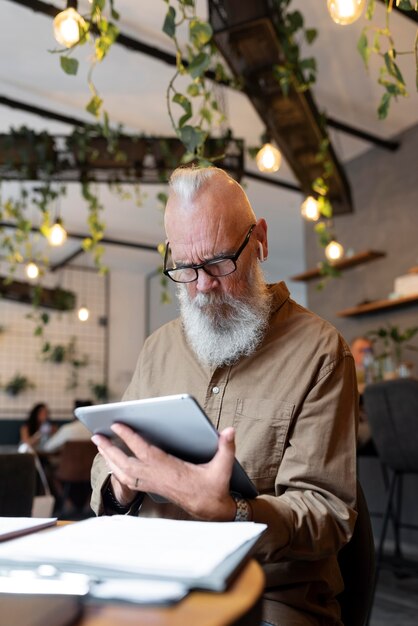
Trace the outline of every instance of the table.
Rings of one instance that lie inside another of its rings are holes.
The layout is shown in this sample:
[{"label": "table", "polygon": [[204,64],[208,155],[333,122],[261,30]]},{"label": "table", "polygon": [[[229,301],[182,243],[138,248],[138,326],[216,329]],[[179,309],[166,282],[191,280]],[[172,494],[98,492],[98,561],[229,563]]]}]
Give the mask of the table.
[{"label": "table", "polygon": [[222,593],[215,593],[195,591],[189,594],[184,600],[177,604],[169,607],[146,607],[127,605],[104,604],[88,606],[84,608],[83,614],[73,626],[209,626],[255,626],[261,622],[261,598],[264,587],[264,574],[260,565],[255,560],[250,560],[244,567],[226,592]]},{"label": "table", "polygon": [[264,574],[259,564],[253,560],[249,560],[225,593],[216,593],[196,591],[192,592],[181,602],[167,607],[155,607],[117,603],[101,603],[87,600],[85,605],[80,608],[75,598],[68,596],[41,596],[0,594],[0,624],[45,624],[45,626],[67,626],[71,622],[71,626],[257,626],[261,620],[262,607],[261,598],[264,587]]}]

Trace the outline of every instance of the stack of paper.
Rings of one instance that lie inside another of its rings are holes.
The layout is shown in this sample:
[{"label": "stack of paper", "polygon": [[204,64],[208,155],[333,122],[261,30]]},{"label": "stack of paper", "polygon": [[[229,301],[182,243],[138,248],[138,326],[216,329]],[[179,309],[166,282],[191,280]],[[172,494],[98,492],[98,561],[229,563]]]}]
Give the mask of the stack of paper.
[{"label": "stack of paper", "polygon": [[56,529],[49,532],[20,538],[0,545],[0,562],[11,567],[37,567],[41,564],[53,565],[61,572],[76,572],[88,574],[94,579],[105,580],[117,577],[172,581],[180,582],[188,588],[201,588],[221,591],[225,589],[230,579],[251,551],[266,527],[265,524],[198,522],[142,518],[126,516],[93,518]]}]

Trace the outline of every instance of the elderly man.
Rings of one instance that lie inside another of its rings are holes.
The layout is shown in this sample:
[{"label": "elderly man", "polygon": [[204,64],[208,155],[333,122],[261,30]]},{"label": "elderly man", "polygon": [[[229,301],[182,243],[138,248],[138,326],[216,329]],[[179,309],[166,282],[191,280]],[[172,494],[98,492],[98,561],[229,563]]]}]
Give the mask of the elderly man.
[{"label": "elderly man", "polygon": [[[334,596],[343,589],[336,554],[352,535],[355,518],[356,377],[352,356],[344,340],[331,325],[291,300],[285,284],[266,285],[260,266],[268,253],[266,221],[256,218],[242,187],[218,168],[178,169],[172,174],[165,219],[168,240],[163,271],[177,283],[181,317],[157,330],[145,343],[124,400],[188,392],[196,397],[217,429],[221,431],[218,451],[210,463],[195,465],[179,460],[150,445],[126,426],[117,425],[113,428],[134,454],[129,457],[102,436],[93,437],[99,449],[92,471],[93,496],[92,505],[97,514],[126,513],[162,517],[227,521],[253,520],[269,525],[256,554],[265,571],[264,620],[276,626],[340,624],[338,603]],[[234,453],[261,494],[251,501],[233,498],[228,490]],[[157,504],[146,494],[155,492],[165,497],[170,503]]]}]

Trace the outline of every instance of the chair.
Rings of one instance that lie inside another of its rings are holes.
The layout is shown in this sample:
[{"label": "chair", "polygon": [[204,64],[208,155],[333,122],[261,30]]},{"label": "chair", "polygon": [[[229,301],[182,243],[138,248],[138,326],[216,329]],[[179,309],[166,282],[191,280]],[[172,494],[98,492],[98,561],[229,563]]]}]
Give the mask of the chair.
[{"label": "chair", "polygon": [[7,517],[31,517],[33,501],[35,495],[36,481],[36,473],[35,460],[32,454],[8,453],[4,454],[0,454],[0,516]]},{"label": "chair", "polygon": [[364,402],[378,454],[382,464],[392,472],[387,491],[387,496],[381,532],[377,554],[377,574],[381,564],[385,539],[390,516],[395,520],[395,555],[399,557],[401,553],[399,537],[402,502],[402,478],[405,473],[418,473],[418,381],[413,379],[397,379],[378,383],[366,387],[364,395]]},{"label": "chair", "polygon": [[55,471],[55,478],[62,484],[62,492],[58,500],[56,514],[59,518],[63,513],[66,500],[70,498],[76,507],[76,510],[80,515],[91,491],[90,484],[90,473],[93,460],[97,453],[97,447],[89,440],[75,440],[65,442],[62,448],[59,459],[58,465]]},{"label": "chair", "polygon": [[375,560],[374,542],[368,507],[360,483],[357,481],[357,508],[358,514],[352,538],[340,551],[338,555],[338,561],[344,583],[344,590],[337,598],[340,604],[343,626],[364,626],[369,616],[374,594]]}]

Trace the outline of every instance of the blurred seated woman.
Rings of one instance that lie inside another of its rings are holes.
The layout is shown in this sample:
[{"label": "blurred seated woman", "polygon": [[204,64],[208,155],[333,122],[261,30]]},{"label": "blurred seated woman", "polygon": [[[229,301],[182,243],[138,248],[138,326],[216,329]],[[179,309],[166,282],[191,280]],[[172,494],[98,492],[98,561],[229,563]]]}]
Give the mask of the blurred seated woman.
[{"label": "blurred seated woman", "polygon": [[42,447],[55,429],[50,421],[48,405],[44,403],[37,403],[31,410],[25,422],[20,429],[20,442],[25,443],[34,448]]}]

